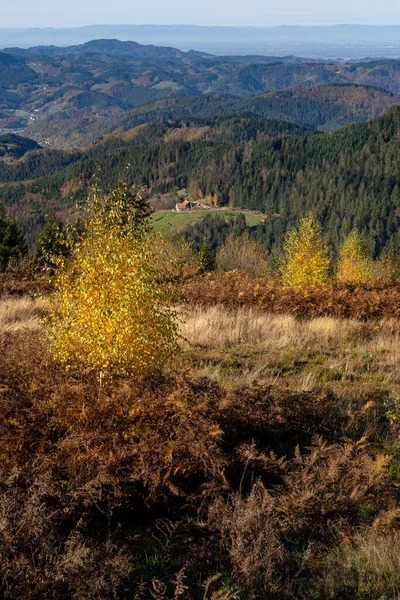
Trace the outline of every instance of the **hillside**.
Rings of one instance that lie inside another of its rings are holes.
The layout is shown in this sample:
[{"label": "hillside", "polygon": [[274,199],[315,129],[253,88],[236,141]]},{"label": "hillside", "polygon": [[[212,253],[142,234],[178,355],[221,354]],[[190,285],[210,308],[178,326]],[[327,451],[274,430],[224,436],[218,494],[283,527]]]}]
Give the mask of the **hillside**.
[{"label": "hillside", "polygon": [[400,103],[400,96],[391,93],[378,88],[349,84],[344,85],[337,84],[294,88],[283,90],[245,100],[246,108],[254,113],[259,114],[267,118],[282,119],[301,124],[304,126],[324,131],[333,131],[349,123],[369,120],[381,115],[392,106]]},{"label": "hillside", "polygon": [[[44,215],[51,207],[61,211],[70,209],[85,198],[94,173],[104,172],[101,178],[107,188],[111,179],[124,173],[131,155],[143,165],[147,165],[158,179],[156,171],[148,161],[154,158],[153,152],[190,147],[196,143],[207,146],[241,144],[288,135],[307,135],[313,132],[292,123],[270,120],[250,114],[243,113],[239,115],[202,119],[187,119],[141,125],[121,134],[113,134],[82,150],[66,151],[45,149],[28,153],[23,159],[12,164],[0,160],[0,197],[21,222],[31,244],[43,221]],[[161,207],[172,207],[180,200],[176,193],[175,185],[167,193],[166,203],[161,200]],[[145,184],[151,180],[138,171],[138,184]],[[154,187],[154,194],[158,196],[159,190]],[[176,187],[186,187],[182,184]]]},{"label": "hillside", "polygon": [[400,96],[375,88],[349,84],[343,85],[324,85],[308,87],[301,87],[278,91],[243,99],[233,98],[229,95],[219,96],[211,95],[189,98],[173,98],[163,99],[130,111],[119,121],[112,122],[108,128],[121,131],[148,121],[175,119],[185,115],[204,117],[243,111],[248,111],[266,118],[290,121],[311,128],[332,131],[350,122],[370,120],[380,115],[392,106],[400,103]]},{"label": "hillside", "polygon": [[351,125],[329,134],[307,133],[290,124],[271,122],[249,115],[203,119],[188,119],[141,126],[121,135],[111,135],[82,151],[69,152],[41,150],[30,153],[13,165],[0,163],[1,196],[12,212],[17,212],[31,230],[48,206],[67,207],[84,198],[92,176],[97,172],[105,189],[110,189],[117,179],[126,174],[129,165],[128,177],[138,185],[143,185],[150,196],[167,195],[174,204],[176,193],[183,188],[197,190],[203,195],[218,195],[219,204],[259,211],[269,216],[266,223],[256,228],[252,235],[270,249],[281,246],[286,231],[308,210],[313,210],[323,224],[333,251],[355,225],[372,241],[372,249],[377,255],[384,249],[399,249],[400,177],[400,107],[394,107],[383,116],[371,122]]},{"label": "hillside", "polygon": [[[198,96],[162,98],[127,110],[121,110],[124,106],[123,99],[129,94],[126,102],[133,104],[133,94],[140,105],[139,97],[144,101],[156,91],[146,90],[139,96],[139,87],[133,91],[125,85],[115,85],[112,89],[113,93],[119,92],[118,99],[113,100],[101,93],[73,94],[63,111],[57,111],[46,120],[34,123],[29,130],[30,134],[43,143],[50,138],[56,147],[81,147],[103,136],[113,132],[123,132],[144,123],[176,119],[187,116],[200,117],[210,117],[238,112],[250,112],[268,119],[289,121],[310,128],[326,131],[333,131],[348,123],[368,120],[380,115],[386,110],[400,101],[397,95],[377,88],[346,84],[293,88],[247,98],[239,98],[228,95],[205,94]],[[76,106],[85,99],[92,99],[94,108],[108,103],[109,107],[102,118],[98,113],[92,117],[86,110],[84,119],[79,117],[80,111],[71,109],[72,105]]]},{"label": "hillside", "polygon": [[[150,253],[146,240],[141,240],[153,265],[135,281],[120,278],[110,294],[116,264],[131,273],[133,260],[114,260],[112,269],[98,269],[82,286],[75,260],[70,267],[72,274],[56,296],[46,276],[18,277],[12,272],[0,276],[1,405],[0,440],[1,585],[5,600],[161,599],[210,600],[397,600],[400,593],[398,500],[400,467],[398,368],[400,330],[399,281],[381,288],[327,287],[301,290],[283,289],[275,276],[252,277],[242,272],[182,272],[182,258],[173,244],[162,242]],[[154,335],[165,335],[164,314],[178,326],[162,349],[162,364],[145,376],[142,365],[154,357]],[[86,264],[107,265],[115,256],[108,250],[85,256]],[[78,331],[79,353],[73,364],[70,359],[70,330]],[[104,362],[106,352],[125,361],[127,371],[120,377],[113,362]],[[67,297],[69,311],[54,325],[54,309]],[[162,295],[166,285],[178,293],[180,305]],[[137,303],[138,286],[156,301]],[[91,362],[101,353],[108,377]],[[136,296],[127,309],[121,300],[133,290]],[[133,369],[132,350],[145,348]]]},{"label": "hillside", "polygon": [[38,150],[42,147],[33,140],[28,138],[15,135],[11,134],[7,134],[3,135],[0,135],[0,158],[20,158],[28,152],[34,150]]},{"label": "hillside", "polygon": [[[7,132],[25,129],[28,136],[53,147],[81,147],[116,129],[130,128],[141,122],[150,122],[158,112],[164,120],[169,109],[173,119],[188,115],[207,116],[235,111],[251,110],[250,99],[262,96],[255,104],[263,116],[294,121],[309,126],[331,131],[348,122],[373,118],[398,100],[390,94],[400,92],[400,61],[386,60],[352,63],[327,63],[300,59],[296,57],[228,56],[215,56],[201,52],[185,52],[169,47],[159,47],[115,40],[95,40],[84,44],[65,48],[51,46],[28,49],[10,48],[0,54],[0,130]],[[206,112],[199,111],[198,98],[212,96]],[[277,98],[270,94],[291,88],[295,90]],[[332,85],[351,87],[346,91],[333,92]],[[165,107],[151,104],[161,98],[167,103]],[[134,113],[137,107],[144,107],[140,114]],[[357,91],[353,84],[366,87]],[[124,124],[126,120],[131,123],[127,128]],[[310,88],[309,94],[303,89]]]}]

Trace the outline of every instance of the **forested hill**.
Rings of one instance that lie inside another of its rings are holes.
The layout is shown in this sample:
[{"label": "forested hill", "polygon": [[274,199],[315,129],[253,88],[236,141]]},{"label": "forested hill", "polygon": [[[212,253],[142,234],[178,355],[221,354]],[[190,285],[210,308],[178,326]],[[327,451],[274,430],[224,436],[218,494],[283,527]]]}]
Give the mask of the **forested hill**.
[{"label": "forested hill", "polygon": [[[164,98],[133,108],[125,106],[125,110],[115,112],[111,99],[103,94],[89,92],[71,96],[67,112],[57,111],[45,121],[34,123],[29,132],[44,144],[50,138],[56,147],[63,148],[86,145],[112,132],[123,132],[141,124],[185,117],[210,117],[238,112],[251,112],[269,119],[290,121],[306,127],[326,131],[333,131],[348,123],[366,121],[382,114],[392,106],[400,103],[400,96],[377,88],[349,84],[344,85],[322,85],[310,87],[299,87],[246,98],[238,98],[227,95],[206,94],[186,97],[172,97]],[[98,113],[96,118],[89,115],[96,109]],[[124,96],[121,88],[120,106]],[[109,116],[101,117],[102,111]],[[80,118],[79,114],[84,114],[85,118]]]},{"label": "forested hill", "polygon": [[84,198],[92,176],[97,172],[106,190],[127,173],[132,182],[145,186],[150,196],[168,193],[172,198],[181,188],[196,190],[201,194],[217,194],[220,204],[258,210],[268,215],[267,221],[254,232],[270,249],[274,244],[281,244],[285,233],[306,211],[313,210],[322,222],[332,247],[336,247],[355,225],[371,239],[376,253],[389,248],[400,250],[399,222],[400,210],[400,107],[394,107],[383,116],[369,123],[351,125],[331,134],[304,134],[289,124],[272,124],[250,115],[213,119],[192,119],[141,126],[121,136],[111,136],[83,151],[69,152],[42,150],[31,152],[12,164],[0,162],[0,195],[9,207],[34,229],[50,205],[61,210]]},{"label": "forested hill", "polygon": [[293,88],[277,91],[262,95],[238,99],[228,95],[220,96],[209,94],[195,97],[162,99],[127,112],[122,119],[109,123],[109,131],[123,131],[140,124],[158,120],[176,119],[185,115],[204,117],[243,111],[249,111],[269,119],[281,119],[297,123],[309,128],[329,131],[337,129],[346,124],[357,121],[366,121],[381,115],[392,106],[400,103],[400,96],[377,88],[350,84],[342,85],[335,84]]},{"label": "forested hill", "polygon": [[52,45],[48,46],[38,46],[27,49],[15,48],[8,48],[4,49],[5,53],[27,57],[50,57],[81,56],[91,54],[97,54],[109,56],[126,57],[133,59],[166,60],[184,58],[185,56],[198,57],[212,56],[205,53],[192,51],[188,52],[183,52],[176,48],[161,46],[147,45],[143,45],[133,41],[120,41],[116,39],[99,39],[87,42],[83,44],[64,47],[60,47]]},{"label": "forested hill", "polygon": [[28,138],[12,134],[5,134],[0,136],[0,157],[13,158],[20,158],[30,151],[40,149],[40,145],[36,142]]}]

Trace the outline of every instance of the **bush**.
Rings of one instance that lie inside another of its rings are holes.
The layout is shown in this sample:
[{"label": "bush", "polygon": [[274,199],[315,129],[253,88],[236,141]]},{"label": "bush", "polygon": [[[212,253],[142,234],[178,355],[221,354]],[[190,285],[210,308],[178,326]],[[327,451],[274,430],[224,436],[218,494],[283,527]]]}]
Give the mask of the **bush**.
[{"label": "bush", "polygon": [[196,304],[207,305],[216,305],[221,304],[228,307],[236,307],[241,306],[252,307],[272,313],[311,317],[326,316],[331,316],[343,318],[372,319],[385,317],[397,319],[400,315],[400,288],[398,284],[380,288],[355,288],[327,286],[310,289],[293,289],[282,286],[281,282],[272,276],[261,278],[254,278],[245,274],[231,272],[229,273],[209,273],[185,282],[182,288],[183,295],[188,300]]},{"label": "bush", "polygon": [[236,238],[230,235],[223,246],[218,251],[216,257],[216,265],[218,270],[227,272],[232,271],[239,271],[254,276],[264,276],[270,271],[267,257],[267,253],[263,247],[255,241],[249,239],[247,231],[241,236]]},{"label": "bush", "polygon": [[312,214],[309,214],[301,220],[298,229],[291,230],[286,239],[284,248],[286,255],[286,259],[281,269],[282,281],[285,287],[297,289],[304,289],[321,286],[328,281],[329,271],[329,266],[328,249],[321,236],[321,227]]},{"label": "bush", "polygon": [[318,438],[308,453],[303,454],[296,447],[294,459],[289,463],[277,461],[276,456],[259,453],[250,448],[247,453],[247,469],[251,469],[253,459],[270,469],[273,462],[281,470],[286,470],[281,487],[267,489],[261,478],[255,483],[246,498],[241,493],[233,494],[227,501],[221,498],[216,500],[210,509],[210,521],[220,532],[229,554],[234,573],[245,587],[260,588],[270,593],[285,592],[291,597],[289,593],[300,574],[307,569],[307,562],[313,558],[313,549],[333,542],[339,533],[344,534],[354,520],[358,505],[364,496],[373,490],[377,491],[384,485],[385,469],[388,461],[384,456],[370,457],[365,449],[365,440],[331,445]]},{"label": "bush", "polygon": [[100,199],[95,192],[88,203],[89,216],[84,231],[72,249],[70,260],[65,260],[55,277],[55,292],[50,298],[50,311],[48,321],[51,354],[68,368],[72,367],[95,372],[100,376],[133,374],[143,376],[156,371],[177,349],[177,325],[175,312],[170,308],[175,296],[174,286],[166,277],[152,266],[152,241],[147,238],[149,208],[139,195],[133,193],[123,181],[106,199]]},{"label": "bush", "polygon": [[[224,394],[217,386],[205,380],[195,382],[181,377],[161,378],[139,384],[136,379],[106,381],[100,397],[96,378],[76,378],[73,372],[66,374],[54,363],[49,363],[45,344],[27,333],[0,338],[5,359],[0,363],[1,395],[0,418],[0,597],[11,600],[77,600],[151,598],[152,581],[155,576],[170,579],[183,567],[204,573],[211,553],[204,541],[204,528],[195,536],[188,527],[187,542],[181,527],[175,540],[165,540],[165,561],[155,542],[157,531],[154,522],[167,514],[181,521],[188,512],[187,505],[200,506],[214,490],[223,484],[224,459],[220,450],[220,428],[209,416]],[[142,596],[139,589],[146,586]]]},{"label": "bush", "polygon": [[388,287],[394,285],[400,276],[400,255],[390,255],[388,256],[380,256],[373,264],[373,273],[375,286]]},{"label": "bush", "polygon": [[182,281],[197,275],[201,272],[203,267],[201,258],[198,254],[194,254],[190,245],[184,240],[177,237],[173,239],[157,234],[152,237],[152,253],[151,262],[156,271],[164,273],[168,277],[176,281]]}]

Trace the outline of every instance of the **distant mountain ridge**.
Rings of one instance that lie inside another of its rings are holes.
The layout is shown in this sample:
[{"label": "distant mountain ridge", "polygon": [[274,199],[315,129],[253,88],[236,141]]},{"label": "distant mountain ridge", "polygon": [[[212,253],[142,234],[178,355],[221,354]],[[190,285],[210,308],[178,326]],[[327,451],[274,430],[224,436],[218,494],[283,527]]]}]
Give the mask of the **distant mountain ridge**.
[{"label": "distant mountain ridge", "polygon": [[50,45],[71,46],[85,43],[94,39],[106,39],[135,40],[142,44],[176,47],[183,51],[194,50],[216,54],[263,54],[267,55],[298,54],[311,58],[336,59],[356,59],[368,56],[400,58],[400,25],[379,26],[357,25],[316,26],[240,27],[213,27],[190,25],[99,25],[71,28],[0,29],[0,47],[18,46],[23,47]]},{"label": "distant mountain ridge", "polygon": [[59,57],[93,55],[97,54],[124,58],[156,60],[193,59],[197,58],[201,59],[208,58],[216,62],[223,62],[241,64],[299,64],[317,62],[309,59],[293,55],[283,56],[247,55],[243,56],[237,55],[218,56],[204,52],[192,50],[182,51],[173,47],[146,45],[140,44],[135,41],[123,41],[116,39],[96,39],[82,44],[63,47],[54,45],[44,46],[33,46],[28,48],[12,47],[5,48],[0,52],[14,56],[25,58],[55,58]]},{"label": "distant mountain ridge", "polygon": [[118,57],[145,58],[155,60],[161,60],[183,58],[187,55],[203,57],[208,55],[204,53],[192,51],[184,52],[176,48],[150,45],[143,45],[133,41],[122,41],[115,39],[97,39],[83,44],[64,47],[56,46],[52,45],[31,47],[27,49],[18,48],[18,47],[5,48],[3,52],[24,57],[29,57],[38,56],[43,57],[78,56],[88,54],[101,54]]}]

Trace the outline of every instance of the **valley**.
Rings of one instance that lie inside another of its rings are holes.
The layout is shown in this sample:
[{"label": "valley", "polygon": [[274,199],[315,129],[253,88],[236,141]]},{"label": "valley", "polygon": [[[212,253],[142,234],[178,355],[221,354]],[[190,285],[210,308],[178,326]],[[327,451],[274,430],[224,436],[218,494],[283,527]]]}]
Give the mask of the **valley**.
[{"label": "valley", "polygon": [[348,125],[332,133],[319,133],[288,122],[270,120],[247,113],[205,118],[190,117],[179,120],[157,121],[135,127],[123,133],[114,133],[83,149],[69,150],[40,149],[28,152],[20,158],[0,163],[0,195],[9,213],[15,215],[32,243],[44,221],[47,210],[54,209],[65,216],[74,212],[84,199],[95,180],[106,193],[118,178],[127,177],[130,183],[142,188],[157,210],[173,208],[180,199],[181,190],[185,190],[200,197],[215,196],[218,206],[257,211],[267,217],[265,221],[251,228],[251,234],[270,251],[281,248],[287,230],[294,225],[305,211],[314,211],[323,224],[333,254],[353,227],[357,227],[370,241],[375,257],[384,251],[397,251],[399,240],[398,236],[400,163],[399,150],[400,109],[395,107],[371,122]]}]

